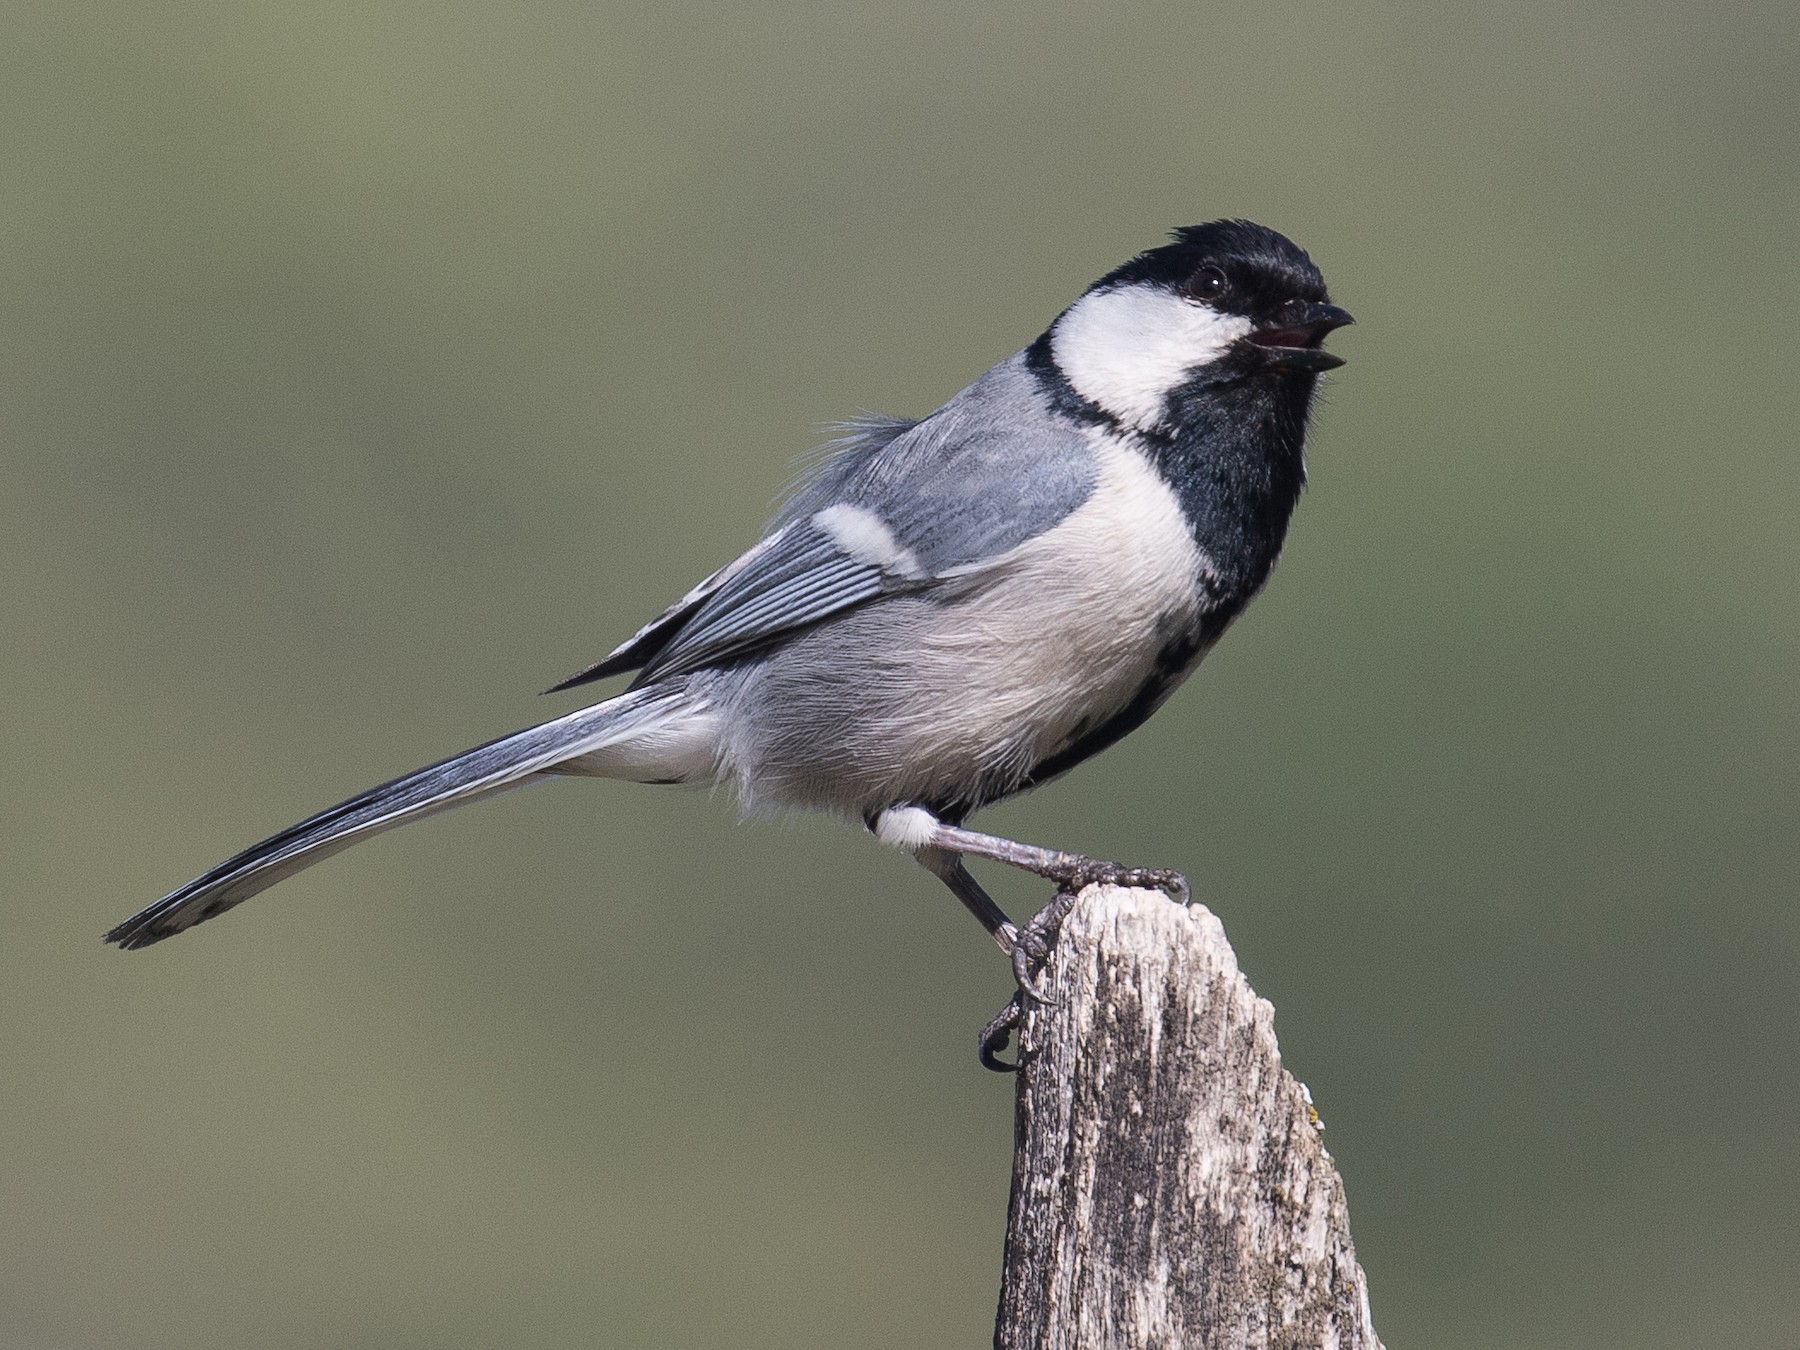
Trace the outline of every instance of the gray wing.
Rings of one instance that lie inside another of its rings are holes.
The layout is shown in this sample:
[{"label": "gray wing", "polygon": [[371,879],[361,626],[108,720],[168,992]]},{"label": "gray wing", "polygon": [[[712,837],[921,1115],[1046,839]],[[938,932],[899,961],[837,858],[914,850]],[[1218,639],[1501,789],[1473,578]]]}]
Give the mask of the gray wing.
[{"label": "gray wing", "polygon": [[712,666],[745,656],[792,632],[888,593],[917,588],[926,581],[912,570],[885,567],[882,560],[847,548],[832,532],[810,519],[788,524],[767,539],[755,559],[712,593],[646,663],[634,687],[659,678]]},{"label": "gray wing", "polygon": [[[728,583],[751,567],[787,534],[780,519],[770,533],[735,560],[707,577],[602,659],[551,686],[545,693],[553,693],[641,668],[652,662],[704,605]],[[844,435],[822,448],[823,462],[805,482],[814,482],[847,461],[865,459],[917,425],[913,420],[867,417],[843,426]]]},{"label": "gray wing", "polygon": [[684,624],[692,618],[706,600],[714,594],[734,575],[748,566],[776,540],[771,534],[731,563],[712,574],[639,630],[600,661],[551,686],[543,692],[553,693],[640,668],[655,656]]},{"label": "gray wing", "polygon": [[703,583],[604,661],[561,686],[642,665],[637,684],[740,659],[831,616],[895,594],[927,592],[952,571],[961,574],[1053,527],[1090,497],[1097,473],[1093,445],[1082,430],[1045,407],[1022,360],[1005,361],[923,423],[865,423],[796,491],[770,534],[741,558]]}]

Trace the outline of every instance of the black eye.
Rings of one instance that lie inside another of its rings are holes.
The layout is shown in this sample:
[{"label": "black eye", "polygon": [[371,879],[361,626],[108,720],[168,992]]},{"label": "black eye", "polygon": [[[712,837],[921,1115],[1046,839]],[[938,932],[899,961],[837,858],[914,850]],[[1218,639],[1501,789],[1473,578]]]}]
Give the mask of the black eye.
[{"label": "black eye", "polygon": [[1187,287],[1189,294],[1195,298],[1206,301],[1214,301],[1226,295],[1230,289],[1230,283],[1225,273],[1218,266],[1208,264],[1199,269],[1189,280]]}]

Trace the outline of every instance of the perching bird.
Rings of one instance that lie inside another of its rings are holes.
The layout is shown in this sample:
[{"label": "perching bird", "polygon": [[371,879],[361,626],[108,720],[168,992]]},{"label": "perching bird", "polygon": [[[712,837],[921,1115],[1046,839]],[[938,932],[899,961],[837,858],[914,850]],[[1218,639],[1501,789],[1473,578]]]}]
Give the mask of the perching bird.
[{"label": "perching bird", "polygon": [[[757,542],[612,652],[555,689],[638,671],[624,693],[368,790],[228,859],[111,930],[106,939],[132,950],[178,934],[366,836],[546,775],[583,775],[653,783],[732,784],[751,813],[810,807],[858,820],[941,878],[1011,958],[1023,997],[1044,997],[1032,977],[1076,888],[1098,879],[1157,885],[1186,897],[1182,877],[1014,843],[965,828],[973,811],[1058,776],[1141,725],[1188,675],[1270,576],[1304,481],[1303,443],[1318,374],[1343,363],[1320,343],[1352,316],[1329,302],[1324,280],[1305,252],[1277,232],[1242,220],[1188,227],[1097,280],[1037,338],[924,419],[858,421]],[[965,856],[999,860],[1059,882],[1058,898],[1031,924],[1015,926],[964,867]],[[992,1066],[1019,1004],[983,1030],[982,1061]]]}]

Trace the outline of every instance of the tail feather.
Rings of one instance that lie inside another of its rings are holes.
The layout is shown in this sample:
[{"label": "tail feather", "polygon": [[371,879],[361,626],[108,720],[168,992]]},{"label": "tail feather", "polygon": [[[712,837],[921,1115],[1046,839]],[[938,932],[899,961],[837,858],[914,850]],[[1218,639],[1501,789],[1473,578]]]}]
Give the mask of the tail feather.
[{"label": "tail feather", "polygon": [[680,687],[630,693],[488,743],[376,787],[306,819],[229,858],[110,930],[104,940],[129,950],[148,946],[222,913],[290,875],[381,831],[516,787],[578,756],[590,756],[684,711]]}]

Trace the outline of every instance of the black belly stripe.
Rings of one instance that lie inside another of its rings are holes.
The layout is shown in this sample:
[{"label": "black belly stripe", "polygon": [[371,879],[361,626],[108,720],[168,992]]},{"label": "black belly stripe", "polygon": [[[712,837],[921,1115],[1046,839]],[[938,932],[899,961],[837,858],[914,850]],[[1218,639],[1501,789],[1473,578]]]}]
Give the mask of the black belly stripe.
[{"label": "black belly stripe", "polygon": [[1215,610],[1204,617],[1198,629],[1170,641],[1160,650],[1150,674],[1128,702],[1115,713],[1094,725],[1078,724],[1067,744],[1034,765],[1016,791],[1028,790],[1053,779],[1108,748],[1142,725],[1161,705],[1173,688],[1222,634],[1238,611]]}]

